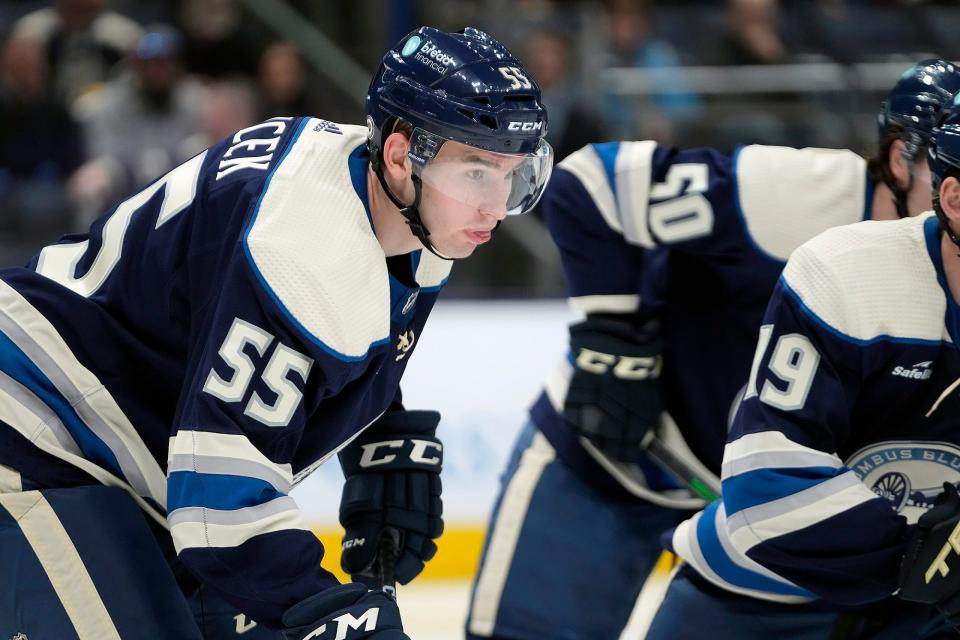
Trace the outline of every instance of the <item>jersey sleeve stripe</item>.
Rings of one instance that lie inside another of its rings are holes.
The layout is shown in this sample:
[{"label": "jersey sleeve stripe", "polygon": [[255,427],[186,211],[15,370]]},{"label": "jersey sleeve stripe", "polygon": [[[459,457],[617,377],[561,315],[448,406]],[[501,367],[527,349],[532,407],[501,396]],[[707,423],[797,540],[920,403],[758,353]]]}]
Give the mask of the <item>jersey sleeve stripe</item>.
[{"label": "jersey sleeve stripe", "polygon": [[[0,282],[0,330],[20,352],[20,356],[32,362],[50,387],[56,389],[80,421],[108,447],[114,457],[123,476],[139,495],[150,498],[162,507],[166,502],[166,486],[163,472],[125,414],[98,378],[77,359],[53,325],[23,297],[6,283]],[[19,381],[30,389],[33,379]]]},{"label": "jersey sleeve stripe", "polygon": [[834,455],[819,452],[811,453],[776,452],[758,452],[739,459],[724,463],[722,469],[722,476],[726,478],[764,468],[784,469],[797,468],[811,468],[836,469],[842,467],[842,462]]},{"label": "jersey sleeve stripe", "polygon": [[[48,409],[42,414],[53,413],[43,417],[49,420],[54,417],[54,425],[59,424],[67,433],[87,458],[116,475],[126,477],[137,490],[144,489],[141,477],[136,473],[123,473],[130,470],[130,464],[122,466],[118,460],[120,451],[114,451],[121,446],[113,437],[111,446],[97,433],[77,415],[73,405],[33,361],[30,357],[23,353],[6,335],[0,334],[0,370],[7,379],[20,383],[24,401],[37,408],[44,406]],[[127,457],[127,462],[133,462]]]},{"label": "jersey sleeve stripe", "polygon": [[812,593],[803,589],[763,568],[758,564],[738,553],[726,534],[725,516],[722,502],[716,501],[706,508],[696,527],[697,538],[704,556],[716,575],[729,582],[743,588],[758,591],[766,591],[778,594],[806,597],[815,597]]},{"label": "jersey sleeve stripe", "polygon": [[835,477],[838,469],[831,467],[802,467],[798,468],[777,469],[775,468],[759,469],[726,478],[722,481],[723,492],[731,513],[773,502],[808,490]]},{"label": "jersey sleeve stripe", "polygon": [[239,460],[235,458],[210,456],[196,456],[181,454],[172,457],[168,466],[168,474],[180,471],[219,475],[229,475],[255,478],[268,483],[278,491],[282,493],[288,493],[292,488],[292,477],[277,473],[272,468],[246,460]]},{"label": "jersey sleeve stripe", "polygon": [[635,294],[631,295],[599,295],[577,296],[569,298],[569,304],[574,310],[584,314],[599,313],[629,313],[634,312],[640,307],[640,296]]},{"label": "jersey sleeve stripe", "polygon": [[[212,458],[218,460],[217,464],[209,467],[211,473],[229,473],[230,469],[228,460],[235,460],[237,464],[232,475],[248,475],[270,481],[280,492],[286,492],[293,481],[292,467],[289,463],[280,464],[272,461],[253,445],[247,437],[241,434],[228,434],[202,431],[182,428],[175,436],[170,439],[168,453],[168,470],[177,458],[177,470],[190,470],[194,468],[191,464],[178,458],[183,456],[196,458],[193,464],[204,465],[200,458]],[[250,474],[249,469],[260,468]],[[278,478],[276,484],[271,478]]]},{"label": "jersey sleeve stripe", "polygon": [[81,450],[68,429],[58,417],[55,411],[27,388],[16,380],[0,370],[0,391],[6,400],[3,404],[6,414],[3,419],[32,443],[45,436],[51,445],[78,456],[82,455]]},{"label": "jersey sleeve stripe", "polygon": [[223,510],[200,507],[184,507],[171,512],[167,520],[173,526],[187,522],[206,522],[214,524],[226,525],[249,524],[270,515],[298,509],[296,502],[290,496],[283,496],[267,502],[254,506],[231,510]]},{"label": "jersey sleeve stripe", "polygon": [[[170,526],[175,549],[178,554],[186,549],[197,548],[230,548],[239,546],[255,537],[277,532],[295,530],[308,530],[303,521],[300,512],[295,508],[286,509],[241,523],[227,523],[223,524],[213,521],[184,520]],[[211,510],[203,509],[205,515],[211,515]]]},{"label": "jersey sleeve stripe", "polygon": [[745,435],[727,444],[724,453],[724,461],[722,467],[722,475],[723,479],[761,468],[789,468],[808,467],[841,468],[843,464],[836,455],[824,452],[801,445],[792,441],[779,431],[763,431]]},{"label": "jersey sleeve stripe", "polygon": [[788,594],[776,593],[769,591],[750,589],[729,581],[717,574],[706,560],[697,535],[700,525],[704,517],[705,511],[701,511],[681,524],[674,530],[673,541],[674,550],[702,576],[710,582],[731,592],[767,600],[790,603],[799,603],[811,601],[810,597]]},{"label": "jersey sleeve stripe", "polygon": [[168,496],[170,513],[184,507],[204,507],[218,509],[238,509],[264,503],[284,495],[266,482],[252,478],[177,471],[170,474]]},{"label": "jersey sleeve stripe", "polygon": [[847,472],[799,493],[769,503],[730,513],[727,520],[730,539],[742,554],[758,544],[774,538],[796,532],[843,513],[866,502],[880,498],[866,487],[853,472]]}]

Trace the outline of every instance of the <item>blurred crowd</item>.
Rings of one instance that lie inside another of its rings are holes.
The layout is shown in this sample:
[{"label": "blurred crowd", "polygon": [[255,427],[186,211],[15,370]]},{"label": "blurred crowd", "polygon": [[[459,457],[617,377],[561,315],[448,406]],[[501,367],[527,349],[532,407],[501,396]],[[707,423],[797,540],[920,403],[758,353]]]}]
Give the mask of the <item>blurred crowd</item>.
[{"label": "blurred crowd", "polygon": [[65,232],[82,229],[109,206],[230,133],[268,117],[314,113],[322,108],[322,100],[314,95],[300,51],[287,41],[268,37],[245,20],[232,0],[188,0],[164,22],[145,23],[112,9],[105,0],[57,0],[16,15],[5,28],[0,55],[0,262],[9,263],[29,256],[39,246]]},{"label": "blurred crowd", "polygon": [[[146,0],[139,2],[96,0],[6,0],[0,4],[0,265],[21,262],[60,233],[80,230],[109,206],[231,132],[271,116],[360,114],[359,95],[345,100],[328,82],[330,70],[306,65],[304,52],[251,17],[237,0]],[[811,63],[910,62],[930,54],[957,59],[960,49],[953,27],[960,25],[960,6],[954,1],[940,3],[917,0],[659,0],[480,0],[441,4],[395,0],[391,12],[378,0],[355,0],[335,7],[349,30],[324,21],[324,3],[284,0],[348,53],[385,50],[394,34],[425,22],[450,30],[469,24],[489,29],[519,53],[541,87],[550,113],[549,137],[560,159],[589,141],[653,138],[663,142],[728,148],[743,142],[851,147],[850,112],[875,113],[877,96],[861,90],[854,101],[849,93],[705,91],[676,70],[691,66],[784,65]],[[490,279],[520,288],[534,283],[548,293],[560,286],[557,273],[534,277],[522,265]],[[647,87],[637,91],[612,90],[603,72],[613,69],[646,70]],[[513,238],[530,263],[544,263],[543,248],[534,238]],[[372,71],[375,60],[358,60]]]}]

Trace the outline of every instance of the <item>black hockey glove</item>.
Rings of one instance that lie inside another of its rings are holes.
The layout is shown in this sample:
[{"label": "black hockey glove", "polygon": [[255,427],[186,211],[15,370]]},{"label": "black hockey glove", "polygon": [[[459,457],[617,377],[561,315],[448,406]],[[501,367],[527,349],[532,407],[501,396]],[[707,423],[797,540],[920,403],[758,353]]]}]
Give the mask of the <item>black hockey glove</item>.
[{"label": "black hockey glove", "polygon": [[643,451],[643,440],[648,431],[658,424],[662,406],[660,382],[662,344],[654,322],[639,328],[627,319],[611,315],[593,315],[570,328],[570,346],[574,359],[574,368],[563,410],[563,422],[577,434],[584,437],[609,458],[624,461],[635,461]]},{"label": "black hockey glove", "polygon": [[283,633],[287,640],[340,640],[346,638],[350,640],[411,640],[403,632],[399,609],[394,598],[380,590],[369,590],[362,584],[353,583],[336,586],[319,593],[293,606],[284,613],[282,620],[284,626]]},{"label": "black hockey glove", "polygon": [[397,582],[406,584],[419,574],[438,549],[433,542],[443,531],[440,472],[442,464],[442,444],[434,435],[441,416],[435,411],[394,411],[385,414],[338,455],[346,478],[340,508],[340,521],[345,530],[341,560],[341,567],[356,580],[374,587],[377,583],[377,551],[382,537],[394,531],[399,533],[398,552],[394,569]]},{"label": "black hockey glove", "polygon": [[960,495],[954,484],[945,481],[943,491],[938,495],[934,506],[919,518],[901,564],[899,577],[900,597],[906,600],[932,604],[941,612],[954,627],[960,629]]}]

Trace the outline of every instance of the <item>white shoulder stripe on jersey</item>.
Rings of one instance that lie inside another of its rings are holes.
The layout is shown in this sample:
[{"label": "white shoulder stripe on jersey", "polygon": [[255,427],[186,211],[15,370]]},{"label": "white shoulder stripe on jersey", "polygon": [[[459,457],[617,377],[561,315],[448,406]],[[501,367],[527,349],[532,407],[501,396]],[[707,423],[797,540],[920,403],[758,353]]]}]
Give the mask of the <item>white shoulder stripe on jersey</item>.
[{"label": "white shoulder stripe on jersey", "polygon": [[943,317],[946,312],[946,300],[926,245],[924,225],[932,213],[898,221],[866,222],[830,229],[797,249],[783,272],[783,278],[787,286],[820,322],[854,341],[868,341],[882,336],[912,340],[949,341]]},{"label": "white shoulder stripe on jersey", "polygon": [[735,168],[740,209],[749,235],[760,250],[779,261],[786,261],[794,249],[809,239],[831,227],[858,222],[864,219],[866,187],[866,163],[859,155],[847,150],[808,148],[802,149],[774,146],[752,145],[741,148],[737,154]]},{"label": "white shoulder stripe on jersey", "polygon": [[872,500],[882,499],[863,484],[853,472],[849,471],[808,489],[768,503],[749,508],[728,516],[727,521],[730,538],[734,546],[740,553],[745,554],[754,546],[768,540],[806,528]]},{"label": "white shoulder stripe on jersey", "polygon": [[[281,502],[283,497],[268,503],[231,512],[220,511],[207,508],[200,509],[201,513],[192,513],[180,514],[181,509],[176,510],[170,514],[170,529],[175,549],[178,554],[186,549],[197,548],[225,548],[236,547],[257,536],[280,531],[295,530],[309,531],[296,504],[288,498],[289,502]],[[278,510],[273,510],[271,502],[280,502]]]},{"label": "white shoulder stripe on jersey", "polygon": [[79,553],[56,513],[39,490],[20,493],[0,495],[0,505],[14,518],[54,589],[78,637],[108,640],[120,640],[120,636],[110,615]]},{"label": "white shoulder stripe on jersey", "polygon": [[653,141],[641,141],[637,142],[624,142],[620,144],[615,164],[616,193],[619,216],[622,224],[624,237],[630,242],[645,248],[653,248],[656,243],[650,232],[648,218],[651,183],[652,157],[657,144]]},{"label": "white shoulder stripe on jersey", "polygon": [[293,483],[292,465],[274,463],[252,444],[247,437],[241,434],[226,434],[181,428],[169,441],[168,456],[168,473],[177,470],[204,471],[198,468],[193,468],[187,460],[192,459],[198,465],[207,467],[211,473],[230,473],[231,468],[236,471],[235,475],[251,475],[272,483],[271,478],[276,480],[275,488],[286,494]]},{"label": "white shoulder stripe on jersey", "polygon": [[745,435],[727,444],[724,453],[721,478],[725,479],[743,473],[762,468],[791,468],[818,467],[839,468],[844,465],[836,455],[816,450],[794,442],[778,431],[763,431]]},{"label": "white shoulder stripe on jersey", "polygon": [[255,267],[265,284],[284,310],[307,334],[338,356],[353,360],[364,357],[372,345],[389,337],[389,279],[384,253],[374,233],[363,205],[354,189],[348,163],[349,154],[365,141],[366,128],[343,126],[341,136],[314,131],[312,120],[307,123],[270,176],[245,240]]},{"label": "white shoulder stripe on jersey", "polygon": [[637,311],[640,305],[640,296],[635,294],[627,294],[623,295],[593,295],[572,297],[567,300],[572,309],[585,315],[593,313],[629,313]]},{"label": "white shoulder stripe on jersey", "polygon": [[166,505],[166,484],[163,472],[125,414],[97,377],[79,362],[53,325],[16,291],[4,282],[0,282],[0,330],[17,345],[57,388],[80,418],[107,446],[115,456],[125,477],[140,495],[149,497],[162,506]]},{"label": "white shoulder stripe on jersey", "polygon": [[608,226],[617,233],[623,235],[623,228],[620,222],[617,204],[615,200],[613,191],[602,163],[593,145],[588,145],[571,154],[559,164],[558,168],[567,170],[578,178],[594,202]]}]

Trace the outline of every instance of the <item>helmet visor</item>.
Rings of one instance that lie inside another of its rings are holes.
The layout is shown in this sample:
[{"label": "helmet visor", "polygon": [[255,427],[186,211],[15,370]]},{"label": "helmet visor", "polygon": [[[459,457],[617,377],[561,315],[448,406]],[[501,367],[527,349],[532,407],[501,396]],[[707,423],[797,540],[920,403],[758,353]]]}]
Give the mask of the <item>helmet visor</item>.
[{"label": "helmet visor", "polygon": [[528,154],[506,154],[489,151],[443,138],[417,128],[413,134],[409,156],[413,163],[414,171],[420,178],[424,186],[453,200],[495,215],[518,215],[530,211],[539,200],[549,179],[553,165],[553,150],[545,140],[541,140],[536,150]]}]

